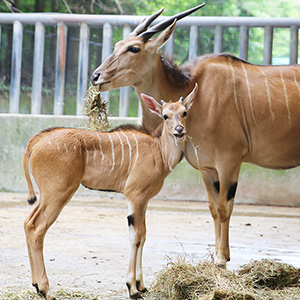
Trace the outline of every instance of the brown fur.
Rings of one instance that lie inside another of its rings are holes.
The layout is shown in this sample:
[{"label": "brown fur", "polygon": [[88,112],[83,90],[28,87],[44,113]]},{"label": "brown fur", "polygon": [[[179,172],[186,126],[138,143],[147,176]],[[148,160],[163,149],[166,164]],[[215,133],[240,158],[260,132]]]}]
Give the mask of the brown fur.
[{"label": "brown fur", "polygon": [[[289,66],[261,66],[251,64],[228,53],[202,56],[190,66],[187,77],[186,71],[170,63],[158,53],[158,49],[167,41],[176,26],[172,24],[155,38],[144,43],[137,37],[126,38],[117,43],[114,54],[114,62],[110,57],[94,71],[92,76],[94,84],[102,91],[129,85],[133,85],[138,95],[145,92],[158,100],[162,99],[171,100],[187,95],[196,82],[200,87],[192,108],[187,118],[188,134],[190,138],[187,142],[184,154],[189,163],[201,172],[207,191],[210,210],[214,221],[216,250],[215,263],[224,266],[230,258],[229,243],[229,225],[241,163],[247,162],[271,169],[285,169],[298,166],[300,162],[300,71],[299,65]],[[143,125],[150,130],[156,128],[162,122],[159,118],[149,112],[142,102],[143,116]],[[141,50],[134,55],[123,53],[116,57],[123,49],[127,49],[129,43],[136,45]]]},{"label": "brown fur", "polygon": [[159,192],[166,177],[182,158],[181,142],[175,142],[176,134],[180,133],[176,127],[181,126],[185,134],[185,118],[182,113],[188,110],[195,95],[195,89],[184,103],[180,102],[167,104],[162,107],[157,105],[155,100],[148,99],[147,105],[152,109],[156,107],[158,115],[168,114],[168,118],[154,136],[150,135],[141,127],[130,125],[120,126],[107,132],[97,132],[88,130],[57,127],[44,130],[32,138],[29,142],[23,158],[23,167],[28,187],[28,201],[31,205],[35,202],[36,196],[29,173],[29,164],[40,193],[40,200],[31,213],[24,222],[25,231],[32,275],[32,283],[48,300],[52,299],[43,259],[43,243],[46,232],[55,220],[81,184],[91,189],[108,190],[124,193],[128,201],[129,212],[128,221],[130,226],[131,242],[130,260],[127,277],[130,297],[134,298],[146,290],[143,282],[142,267],[142,251],[146,236],[145,214],[148,201]]}]

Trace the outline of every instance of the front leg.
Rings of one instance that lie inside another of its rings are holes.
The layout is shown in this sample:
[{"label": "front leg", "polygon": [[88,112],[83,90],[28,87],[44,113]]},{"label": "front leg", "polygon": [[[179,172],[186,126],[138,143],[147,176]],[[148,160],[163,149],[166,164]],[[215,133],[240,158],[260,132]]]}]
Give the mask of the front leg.
[{"label": "front leg", "polygon": [[139,203],[135,203],[134,201],[128,201],[128,218],[127,216],[129,230],[130,250],[130,256],[126,282],[129,291],[129,295],[131,299],[137,299],[142,298],[141,293],[146,292],[147,290],[144,285],[143,279],[142,266],[142,254],[146,236],[145,213],[148,201],[139,201]]},{"label": "front leg", "polygon": [[208,200],[210,212],[214,222],[215,240],[215,263],[218,265],[220,263],[216,260],[217,256],[218,258],[220,245],[221,235],[221,222],[219,217],[218,208],[219,195],[220,185],[218,174],[216,170],[214,169],[210,169],[208,170],[203,170],[201,171],[202,177],[203,180],[205,185],[208,197]]},{"label": "front leg", "polygon": [[238,178],[241,164],[233,164],[234,158],[219,168],[220,186],[219,194],[218,213],[221,225],[220,236],[219,250],[215,258],[215,263],[220,266],[226,267],[226,262],[230,260],[229,235],[229,228],[230,220],[233,208],[235,195],[236,193],[238,182]]}]

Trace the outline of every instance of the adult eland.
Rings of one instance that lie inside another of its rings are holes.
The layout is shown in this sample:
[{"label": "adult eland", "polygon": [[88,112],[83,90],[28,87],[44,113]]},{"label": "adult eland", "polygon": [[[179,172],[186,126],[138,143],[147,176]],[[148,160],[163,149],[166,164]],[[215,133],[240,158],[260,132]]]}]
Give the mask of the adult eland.
[{"label": "adult eland", "polygon": [[[187,134],[190,138],[186,142],[184,156],[193,167],[200,170],[207,191],[210,211],[214,221],[215,233],[215,264],[226,267],[226,262],[230,260],[229,241],[229,224],[235,197],[240,169],[242,162],[246,162],[270,169],[288,169],[300,165],[300,69],[299,65],[279,66],[265,66],[255,65],[227,53],[204,56],[189,64],[179,67],[162,55],[158,50],[168,39],[174,30],[177,21],[202,7],[204,4],[166,19],[151,27],[150,24],[162,13],[162,9],[141,22],[129,36],[116,44],[113,52],[93,73],[91,77],[92,83],[99,86],[100,91],[131,85],[135,88],[137,95],[145,93],[157,99],[177,99],[181,96],[185,97],[197,82],[199,89],[187,119]],[[150,113],[142,101],[143,125],[154,130],[162,120]],[[152,38],[155,33],[159,33],[156,37]]]}]

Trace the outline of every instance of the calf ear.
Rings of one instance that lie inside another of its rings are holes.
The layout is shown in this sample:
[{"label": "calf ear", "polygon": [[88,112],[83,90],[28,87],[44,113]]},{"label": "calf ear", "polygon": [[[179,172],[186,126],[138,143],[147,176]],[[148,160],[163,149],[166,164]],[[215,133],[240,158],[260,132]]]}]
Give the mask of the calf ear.
[{"label": "calf ear", "polygon": [[188,96],[184,99],[183,104],[186,107],[187,111],[190,109],[194,101],[196,95],[198,91],[198,84],[196,83],[194,88]]},{"label": "calf ear", "polygon": [[162,117],[162,106],[152,97],[148,95],[141,93],[141,98],[143,101],[147,106],[151,112],[161,117]]}]

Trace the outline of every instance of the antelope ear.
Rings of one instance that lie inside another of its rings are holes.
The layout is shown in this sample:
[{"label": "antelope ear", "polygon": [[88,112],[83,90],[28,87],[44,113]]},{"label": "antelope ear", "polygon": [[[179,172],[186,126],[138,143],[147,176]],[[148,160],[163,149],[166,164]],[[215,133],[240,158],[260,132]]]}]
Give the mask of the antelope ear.
[{"label": "antelope ear", "polygon": [[188,96],[184,99],[183,104],[186,107],[187,111],[190,109],[194,101],[196,95],[198,91],[198,85],[199,84],[195,83],[195,87],[194,88]]},{"label": "antelope ear", "polygon": [[141,93],[141,98],[143,101],[147,106],[151,112],[159,116],[160,117],[162,117],[162,106],[152,97],[148,95]]},{"label": "antelope ear", "polygon": [[170,37],[176,26],[176,24],[177,20],[175,19],[173,23],[169,26],[156,37],[153,39],[149,41],[156,49],[160,48]]}]

